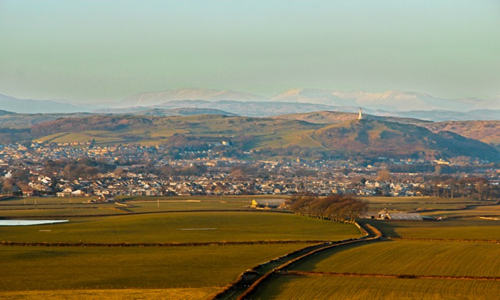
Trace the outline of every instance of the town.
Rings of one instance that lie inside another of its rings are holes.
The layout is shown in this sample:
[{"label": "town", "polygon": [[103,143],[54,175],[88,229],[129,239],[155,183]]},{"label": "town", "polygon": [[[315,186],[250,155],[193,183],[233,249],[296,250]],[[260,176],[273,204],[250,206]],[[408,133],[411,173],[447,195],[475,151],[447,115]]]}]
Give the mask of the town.
[{"label": "town", "polygon": [[[392,159],[381,157],[367,161],[362,159],[310,160],[283,157],[272,160],[263,160],[252,158],[225,157],[208,150],[202,151],[193,157],[193,151],[184,150],[176,160],[161,146],[148,147],[144,146],[94,146],[90,143],[61,144],[36,142],[29,144],[10,144],[0,146],[1,193],[5,195],[28,196],[54,196],[63,197],[96,196],[105,201],[117,201],[122,196],[244,195],[290,195],[307,193],[320,196],[333,195],[378,196],[403,196],[470,197],[480,200],[497,199],[500,195],[500,169],[498,164],[475,160],[440,160],[426,161],[422,159]],[[225,144],[223,140],[215,146]]]}]

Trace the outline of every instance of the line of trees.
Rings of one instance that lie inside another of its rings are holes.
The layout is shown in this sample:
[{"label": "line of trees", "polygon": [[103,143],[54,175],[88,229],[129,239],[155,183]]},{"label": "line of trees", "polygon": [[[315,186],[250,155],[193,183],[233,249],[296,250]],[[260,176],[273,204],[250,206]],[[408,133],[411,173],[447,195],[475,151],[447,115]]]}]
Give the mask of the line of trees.
[{"label": "line of trees", "polygon": [[296,214],[330,220],[337,222],[349,222],[353,223],[361,214],[367,211],[368,207],[368,203],[350,196],[331,195],[326,197],[319,197],[312,195],[295,195],[290,200],[291,204],[291,208]]}]

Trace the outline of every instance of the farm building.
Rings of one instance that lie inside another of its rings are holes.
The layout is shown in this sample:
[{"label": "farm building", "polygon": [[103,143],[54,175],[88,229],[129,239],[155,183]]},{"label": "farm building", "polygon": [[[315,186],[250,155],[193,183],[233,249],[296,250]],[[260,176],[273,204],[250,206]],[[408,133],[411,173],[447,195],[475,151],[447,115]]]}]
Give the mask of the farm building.
[{"label": "farm building", "polygon": [[253,199],[251,205],[252,208],[261,209],[269,209],[273,208],[278,209],[286,209],[287,207],[286,203],[286,199]]},{"label": "farm building", "polygon": [[378,213],[378,219],[387,220],[397,220],[402,221],[400,220],[413,221],[421,221],[424,219],[417,213],[396,212],[388,212],[387,210],[383,210]]}]

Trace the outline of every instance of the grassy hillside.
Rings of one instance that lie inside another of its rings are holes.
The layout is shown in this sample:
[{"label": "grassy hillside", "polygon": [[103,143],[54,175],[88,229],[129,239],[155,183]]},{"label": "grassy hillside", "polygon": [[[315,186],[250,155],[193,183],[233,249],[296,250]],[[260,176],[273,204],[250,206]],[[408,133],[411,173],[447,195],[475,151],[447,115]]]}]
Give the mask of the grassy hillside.
[{"label": "grassy hillside", "polygon": [[450,131],[458,134],[468,138],[476,139],[494,146],[500,149],[500,121],[450,121],[448,122],[429,123],[424,125],[425,127],[434,132],[446,131]]},{"label": "grassy hillside", "polygon": [[[331,111],[318,111],[316,112],[293,114],[280,115],[273,118],[279,119],[298,120],[309,122],[311,123],[324,124],[336,124],[348,121],[358,119],[358,113],[351,113]],[[375,120],[393,122],[405,124],[413,124],[417,125],[431,123],[431,122],[418,119],[410,118],[386,117],[364,114],[363,115],[363,119],[370,120]]]},{"label": "grassy hillside", "polygon": [[329,149],[340,151],[345,151],[363,154],[369,156],[437,156],[442,155],[446,157],[461,156],[470,156],[494,159],[498,159],[498,153],[494,148],[478,141],[461,137],[452,133],[446,133],[436,134],[431,132],[425,128],[419,126],[389,122],[363,119],[364,120],[354,120],[324,127],[314,132],[313,138]]},{"label": "grassy hillside", "polygon": [[[3,135],[10,140],[31,138],[35,140],[60,143],[83,142],[93,141],[97,145],[107,145],[132,143],[151,146],[165,144],[179,148],[216,142],[229,141],[240,150],[277,149],[286,149],[297,148],[308,149],[330,155],[352,155],[406,157],[412,156],[433,158],[440,157],[468,156],[496,160],[499,156],[497,150],[483,143],[449,132],[433,133],[425,128],[409,123],[427,124],[418,120],[391,118],[397,122],[386,122],[387,118],[368,116],[362,120],[357,120],[355,115],[331,112],[317,112],[308,114],[282,116],[278,118],[258,118],[209,114],[185,116],[94,115],[80,115],[70,118],[49,119],[49,121],[39,123],[43,116],[29,118],[33,125],[30,130],[26,129],[10,130]],[[12,120],[11,126],[21,126],[20,119]],[[280,155],[291,155],[292,150]],[[182,138],[172,138],[176,135],[182,135]]]}]

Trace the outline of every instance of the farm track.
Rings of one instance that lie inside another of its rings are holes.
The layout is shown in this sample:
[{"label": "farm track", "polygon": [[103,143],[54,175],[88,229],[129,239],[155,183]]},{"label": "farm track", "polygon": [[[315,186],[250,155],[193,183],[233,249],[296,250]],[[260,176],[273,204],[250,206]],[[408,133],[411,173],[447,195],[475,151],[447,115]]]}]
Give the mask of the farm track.
[{"label": "farm track", "polygon": [[265,265],[269,263],[265,263],[255,267],[251,270],[246,271],[239,276],[236,281],[226,287],[212,298],[212,300],[225,299],[236,299],[241,300],[246,299],[250,299],[257,289],[274,276],[278,276],[282,270],[301,260],[305,259],[312,255],[322,251],[336,247],[363,242],[368,242],[382,240],[383,234],[377,229],[369,224],[365,224],[365,228],[356,223],[355,223],[358,227],[365,235],[359,238],[345,240],[334,242],[329,242],[305,248],[283,256],[270,262],[283,262],[280,265],[257,278],[252,279],[253,282],[248,288],[244,288],[249,284],[248,280],[245,280],[245,273],[258,273],[257,271],[261,268],[266,267]]},{"label": "farm track", "polygon": [[283,276],[304,276],[302,275],[311,276],[333,276],[356,277],[365,277],[388,278],[413,279],[432,279],[471,280],[494,281],[500,281],[500,277],[488,277],[466,276],[438,276],[424,275],[402,274],[397,275],[393,274],[372,274],[350,273],[323,272],[300,271],[282,270],[276,273]]}]

